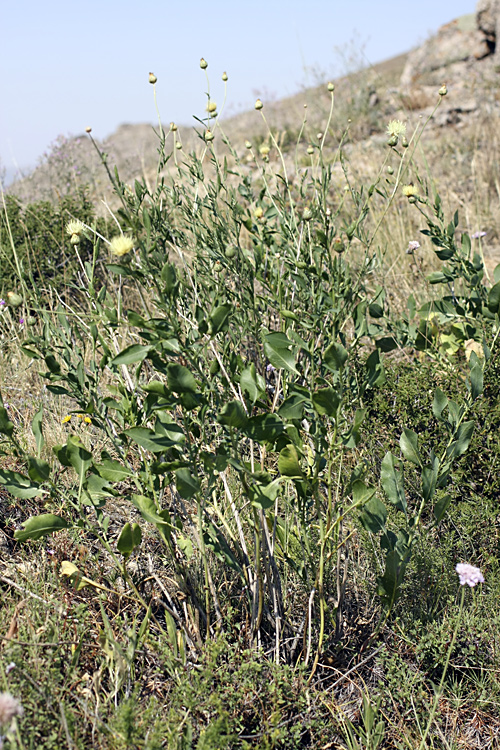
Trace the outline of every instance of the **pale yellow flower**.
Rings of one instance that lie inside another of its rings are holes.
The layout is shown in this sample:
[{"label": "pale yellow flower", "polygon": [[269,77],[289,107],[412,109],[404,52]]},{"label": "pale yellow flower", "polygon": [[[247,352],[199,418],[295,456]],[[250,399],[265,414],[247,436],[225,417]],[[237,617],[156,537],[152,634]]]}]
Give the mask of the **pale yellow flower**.
[{"label": "pale yellow flower", "polygon": [[412,197],[417,197],[418,195],[418,189],[413,185],[407,185],[403,186],[402,191],[403,195],[409,198]]},{"label": "pale yellow flower", "polygon": [[389,122],[387,129],[387,136],[392,137],[400,138],[406,135],[406,125],[399,120],[393,120]]},{"label": "pale yellow flower", "polygon": [[66,233],[71,236],[75,235],[79,236],[83,234],[84,229],[84,225],[80,221],[76,220],[70,220],[66,226]]},{"label": "pale yellow flower", "polygon": [[124,235],[120,235],[113,237],[110,243],[110,251],[112,255],[119,257],[123,256],[130,252],[134,248],[134,243],[133,239]]}]

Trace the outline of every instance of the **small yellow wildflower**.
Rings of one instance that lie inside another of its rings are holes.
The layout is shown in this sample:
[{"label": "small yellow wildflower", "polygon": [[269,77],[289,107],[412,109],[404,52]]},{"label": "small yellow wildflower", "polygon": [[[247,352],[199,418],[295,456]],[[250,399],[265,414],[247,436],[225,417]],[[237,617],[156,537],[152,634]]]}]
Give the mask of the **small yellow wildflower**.
[{"label": "small yellow wildflower", "polygon": [[84,230],[84,225],[78,220],[70,220],[66,226],[66,233],[70,236],[74,234],[81,235]]},{"label": "small yellow wildflower", "polygon": [[259,150],[259,151],[262,156],[266,156],[269,154],[270,150],[270,148],[268,144],[263,143],[263,144],[260,145]]},{"label": "small yellow wildflower", "polygon": [[120,257],[125,255],[131,251],[134,247],[134,243],[133,239],[124,235],[119,235],[111,239],[110,245],[110,250],[111,254]]},{"label": "small yellow wildflower", "polygon": [[393,120],[389,122],[387,129],[387,134],[390,138],[393,137],[400,138],[406,135],[406,125],[399,120]]},{"label": "small yellow wildflower", "polygon": [[414,185],[410,184],[408,185],[403,186],[402,191],[402,192],[404,196],[409,198],[414,197],[414,198],[418,197],[418,190]]},{"label": "small yellow wildflower", "polygon": [[85,416],[83,421],[87,424],[91,424],[92,422],[91,418],[89,416]]},{"label": "small yellow wildflower", "polygon": [[72,415],[66,415],[62,420],[62,424],[64,424],[70,422],[72,417],[70,416]]}]

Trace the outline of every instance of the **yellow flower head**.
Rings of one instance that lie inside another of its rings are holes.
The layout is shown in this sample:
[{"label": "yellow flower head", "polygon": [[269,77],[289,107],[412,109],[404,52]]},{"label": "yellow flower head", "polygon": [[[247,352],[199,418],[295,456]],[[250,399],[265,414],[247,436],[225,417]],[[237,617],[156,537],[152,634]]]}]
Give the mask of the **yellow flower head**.
[{"label": "yellow flower head", "polygon": [[84,227],[81,221],[75,220],[70,220],[66,226],[66,233],[71,236],[75,235],[79,236],[83,234]]},{"label": "yellow flower head", "polygon": [[71,421],[71,415],[66,415],[62,420],[62,424],[63,424],[67,423]]},{"label": "yellow flower head", "polygon": [[123,256],[130,252],[134,248],[134,243],[133,239],[124,235],[120,235],[113,237],[110,243],[110,251],[112,255],[119,257]]},{"label": "yellow flower head", "polygon": [[389,122],[387,129],[387,134],[390,138],[392,137],[401,138],[406,135],[406,125],[402,122],[398,120],[393,120]]},{"label": "yellow flower head", "polygon": [[403,186],[402,191],[403,195],[409,198],[414,197],[418,197],[418,190],[415,186],[410,184],[411,185],[407,185]]}]

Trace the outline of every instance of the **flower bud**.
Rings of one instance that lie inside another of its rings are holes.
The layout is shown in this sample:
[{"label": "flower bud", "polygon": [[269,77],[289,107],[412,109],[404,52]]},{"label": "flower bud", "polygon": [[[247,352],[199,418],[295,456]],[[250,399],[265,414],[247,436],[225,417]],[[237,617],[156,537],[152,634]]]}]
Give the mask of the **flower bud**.
[{"label": "flower bud", "polygon": [[213,101],[209,101],[207,105],[207,111],[211,114],[215,113],[217,109],[217,105],[216,102]]},{"label": "flower bud", "polygon": [[329,92],[333,92],[335,88],[334,84],[331,82],[330,81],[327,85],[327,88]]},{"label": "flower bud", "polygon": [[263,214],[263,210],[262,207],[258,206],[254,211],[254,214],[255,218],[259,219],[262,218]]},{"label": "flower bud", "polygon": [[79,235],[79,234],[74,233],[76,234],[72,234],[70,238],[70,244],[75,246],[81,243],[81,239]]},{"label": "flower bud", "polygon": [[393,175],[394,173],[394,169],[393,167],[389,165],[387,168],[387,172],[389,175]]},{"label": "flower bud", "polygon": [[396,135],[392,135],[387,141],[387,145],[391,147],[395,147],[398,143],[398,138]]},{"label": "flower bud", "polygon": [[246,140],[245,143],[245,148],[247,149],[251,149],[252,147],[252,143],[248,140]]},{"label": "flower bud", "polygon": [[320,142],[323,138],[324,134],[322,132],[318,132],[316,137]]},{"label": "flower bud", "polygon": [[447,95],[447,93],[448,93],[446,84],[443,84],[439,90],[438,93],[440,97],[443,97]]},{"label": "flower bud", "polygon": [[88,125],[85,129],[85,132],[89,134],[92,132],[92,128],[89,126]]},{"label": "flower bud", "polygon": [[309,207],[305,207],[302,213],[302,219],[305,221],[310,221],[312,218],[313,214],[310,208]]},{"label": "flower bud", "polygon": [[23,300],[22,296],[15,292],[11,291],[7,292],[7,299],[8,303],[12,308],[16,308],[20,306],[22,304]]},{"label": "flower bud", "polygon": [[178,150],[182,149],[182,143],[179,141],[177,141],[175,145]]},{"label": "flower bud", "polygon": [[223,72],[222,77],[223,82],[226,82],[228,80],[228,76],[226,72]]},{"label": "flower bud", "polygon": [[263,106],[263,105],[262,101],[258,98],[255,103],[255,109],[258,110],[262,110]]},{"label": "flower bud", "polygon": [[307,149],[307,154],[311,155],[314,154],[314,147],[311,145],[309,145]]},{"label": "flower bud", "polygon": [[264,157],[268,155],[270,151],[270,148],[268,144],[263,143],[259,148],[259,150],[260,154]]},{"label": "flower bud", "polygon": [[204,70],[208,67],[208,64],[204,58],[202,57],[200,60],[200,68]]},{"label": "flower bud", "polygon": [[175,122],[171,122],[170,125],[170,131],[175,132],[178,130],[177,126]]},{"label": "flower bud", "polygon": [[157,78],[154,73],[150,72],[148,78],[149,83],[154,85],[157,81]]},{"label": "flower bud", "polygon": [[333,248],[337,253],[342,254],[345,250],[346,248],[341,236],[336,236],[333,240]]},{"label": "flower bud", "polygon": [[212,132],[212,131],[207,129],[205,132],[204,137],[206,142],[211,142],[214,140],[214,136]]}]

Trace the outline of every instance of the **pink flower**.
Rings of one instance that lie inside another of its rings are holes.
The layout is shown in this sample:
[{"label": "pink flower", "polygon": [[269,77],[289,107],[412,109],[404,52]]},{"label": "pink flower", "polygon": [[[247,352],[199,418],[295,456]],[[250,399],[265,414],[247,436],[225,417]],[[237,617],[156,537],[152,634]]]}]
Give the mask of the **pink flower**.
[{"label": "pink flower", "polygon": [[487,232],[485,231],[478,231],[472,234],[471,233],[471,238],[474,239],[478,239],[483,237],[486,236]]},{"label": "pink flower", "polygon": [[458,575],[462,586],[466,584],[473,588],[479,583],[484,583],[484,578],[479,568],[476,567],[469,564],[460,563],[457,564],[455,569]]},{"label": "pink flower", "polygon": [[0,693],[0,726],[4,727],[8,727],[13,719],[17,716],[23,716],[23,709],[21,703],[9,693]]}]

